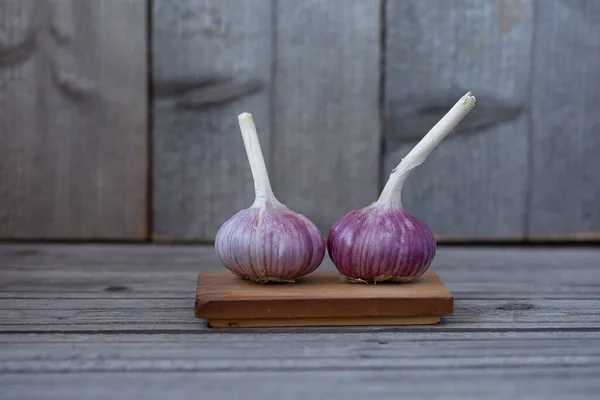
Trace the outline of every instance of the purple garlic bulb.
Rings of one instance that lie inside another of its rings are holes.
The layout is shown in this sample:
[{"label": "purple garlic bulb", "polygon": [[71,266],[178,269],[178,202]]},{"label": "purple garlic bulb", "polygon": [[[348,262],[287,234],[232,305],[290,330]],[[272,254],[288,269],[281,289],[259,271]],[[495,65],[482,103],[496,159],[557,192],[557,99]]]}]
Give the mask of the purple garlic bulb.
[{"label": "purple garlic bulb", "polygon": [[250,113],[241,113],[238,118],[255,185],[256,197],[252,206],[237,213],[223,224],[216,235],[215,244],[216,253],[224,266],[237,276],[259,283],[274,281],[283,282],[291,282],[316,270],[323,260],[325,253],[325,242],[319,228],[306,217],[291,210],[276,199],[272,191],[254,123]]},{"label": "purple garlic bulb", "polygon": [[337,221],[330,230],[327,243],[328,252],[334,264],[342,275],[349,280],[371,282],[391,281],[398,282],[407,282],[422,275],[429,267],[436,253],[436,240],[434,234],[424,222],[408,213],[400,207],[386,208],[374,204],[363,209],[352,211]]},{"label": "purple garlic bulb", "polygon": [[436,254],[436,240],[434,234],[424,221],[410,214],[403,209],[401,202],[401,194],[402,188],[410,171],[422,163],[437,146],[455,127],[475,105],[477,99],[468,91],[407,155],[392,172],[378,200],[365,208],[352,211],[337,221],[330,230],[327,241],[327,247],[330,258],[342,276],[349,281],[366,283],[388,281],[404,283],[419,277],[427,271]]}]

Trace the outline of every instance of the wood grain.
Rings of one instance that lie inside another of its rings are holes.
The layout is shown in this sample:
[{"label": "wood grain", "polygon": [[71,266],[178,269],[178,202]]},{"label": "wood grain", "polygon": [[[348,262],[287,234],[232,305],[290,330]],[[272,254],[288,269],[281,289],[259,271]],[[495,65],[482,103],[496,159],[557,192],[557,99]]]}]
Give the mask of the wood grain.
[{"label": "wood grain", "polygon": [[[558,332],[548,333],[514,332],[495,335],[478,332],[467,333],[405,332],[401,334],[389,332],[368,332],[337,334],[327,333],[304,334],[300,333],[275,334],[263,333],[198,335],[192,334],[135,334],[59,335],[55,334],[7,335],[0,336],[0,374],[17,373],[116,373],[196,371],[236,373],[257,371],[268,372],[276,369],[282,372],[299,372],[307,369],[325,371],[351,369],[355,371],[369,369],[402,371],[419,370],[440,371],[454,369],[463,370],[509,368],[517,361],[522,363],[521,367],[594,367],[600,360],[600,335],[588,332]],[[585,342],[588,348],[580,346]]]},{"label": "wood grain", "polygon": [[472,90],[478,100],[477,106],[455,130],[409,178],[403,192],[403,204],[408,211],[425,220],[441,240],[465,238],[489,239],[504,238],[520,239],[525,236],[528,153],[528,118],[526,109],[529,101],[530,64],[533,24],[533,1],[513,0],[491,1],[463,0],[451,1],[410,0],[386,2],[385,66],[385,178],[409,151],[466,91]]},{"label": "wood grain", "polygon": [[[260,285],[239,278],[228,272],[219,273],[199,273],[196,292],[195,317],[207,319],[210,326],[223,327],[261,326],[279,324],[279,326],[306,326],[312,323],[317,326],[329,323],[342,324],[339,320],[345,319],[347,325],[388,324],[394,325],[400,322],[407,324],[411,321],[397,321],[403,317],[429,317],[452,314],[453,308],[453,295],[434,272],[429,272],[413,282],[406,284],[383,284],[373,285],[353,284],[340,281],[337,272],[317,272],[297,280],[295,284],[269,285]],[[432,321],[412,321],[420,324]]]},{"label": "wood grain", "polygon": [[[207,333],[204,322],[194,317],[194,293],[198,271],[222,271],[211,246],[55,245],[0,245],[0,332],[68,332],[72,333],[117,332],[152,332]],[[496,332],[510,330],[589,330],[600,329],[598,314],[600,310],[597,262],[599,249],[580,249],[534,248],[528,249],[482,248],[474,249],[441,247],[431,269],[438,273],[455,296],[455,313],[445,318],[445,323],[439,326],[418,329],[424,330]],[[322,269],[332,271],[333,267],[327,259]]]},{"label": "wood grain", "polygon": [[[141,299],[188,299],[192,307],[198,271],[223,271],[212,246],[180,245],[84,245],[0,244],[0,298],[29,299],[105,299],[118,298]],[[558,247],[447,247],[441,246],[430,269],[438,274],[458,299],[495,299],[518,304],[529,299],[600,299],[600,285],[596,284],[598,280],[600,251],[593,247],[562,248]],[[335,271],[332,262],[326,257],[319,271]]]},{"label": "wood grain", "polygon": [[597,172],[600,168],[600,139],[598,135],[600,120],[596,105],[600,102],[600,83],[596,77],[600,66],[600,4],[592,0],[571,2],[553,0],[548,2],[539,2],[535,35],[532,93],[532,172],[530,192],[529,236],[536,237],[586,238],[591,241],[600,239],[600,210],[598,204],[600,176]]},{"label": "wood grain", "polygon": [[207,319],[207,326],[211,328],[263,328],[268,327],[272,328],[281,327],[318,327],[353,326],[377,326],[432,325],[441,323],[441,316],[416,316],[414,317],[355,317],[333,318],[264,318],[266,319],[254,318],[218,319]]},{"label": "wood grain", "polygon": [[278,0],[276,4],[277,23],[273,110],[273,170],[274,190],[277,197],[292,209],[308,216],[321,230],[325,237],[336,220],[353,209],[365,207],[377,199],[379,186],[380,129],[378,103],[379,99],[380,33],[380,1],[343,0],[300,2],[292,0]]},{"label": "wood grain", "polygon": [[241,2],[234,0],[155,0],[153,4],[153,94],[154,106],[153,167],[154,187],[153,191],[154,239],[161,241],[180,240],[213,240],[219,227],[236,212],[251,205],[254,197],[252,178],[236,117],[242,112],[251,112],[256,122],[263,153],[268,164],[270,160],[271,133],[270,129],[271,29],[271,1],[253,0]]},{"label": "wood grain", "polygon": [[184,369],[174,372],[89,373],[9,374],[0,375],[4,399],[81,399],[84,392],[87,399],[105,399],[111,397],[162,399],[167,397],[184,398],[198,397],[198,388],[202,388],[202,397],[207,399],[236,398],[259,400],[270,397],[284,396],[288,399],[323,398],[335,400],[396,399],[399,392],[416,400],[436,398],[443,392],[446,400],[461,400],[525,398],[529,399],[556,400],[568,398],[594,400],[600,387],[597,377],[600,371],[597,365],[575,367],[557,362],[554,366],[522,365],[514,362],[501,368],[475,368],[461,369],[448,367],[444,370],[427,371],[423,369],[409,369],[400,371],[393,369],[354,369],[347,365],[341,370],[302,370],[289,372],[273,368],[267,371],[243,371],[189,372]]},{"label": "wood grain", "polygon": [[[445,324],[425,326],[367,327],[316,327],[236,329],[225,335],[222,329],[207,329],[204,322],[194,317],[194,285],[199,271],[222,271],[210,246],[118,245],[75,245],[1,244],[0,249],[0,379],[1,399],[142,397],[146,399],[172,397],[197,398],[201,386],[201,398],[234,398],[263,399],[267,397],[348,399],[397,398],[399,386],[404,394],[414,399],[443,397],[451,399],[560,398],[595,398],[600,387],[600,310],[597,260],[600,250],[595,248],[440,248],[433,266],[456,296],[454,315],[444,316]],[[333,269],[328,259],[323,269]]]},{"label": "wood grain", "polygon": [[[123,293],[120,298],[104,299],[68,299],[50,300],[46,299],[26,300],[1,299],[0,332],[9,333],[52,333],[93,334],[105,332],[120,333],[177,333],[214,334],[206,326],[206,321],[194,316],[193,290],[191,295],[177,299],[165,298],[155,300],[151,298],[131,300]],[[520,331],[600,331],[600,302],[596,300],[551,300],[531,298],[519,300],[505,299],[460,299],[457,294],[452,315],[444,316],[442,325],[396,327],[379,326],[369,327],[316,327],[292,328],[304,333],[385,331],[396,332],[413,331],[460,332],[482,331],[487,332]],[[280,333],[293,332],[290,328],[278,328]]]},{"label": "wood grain", "polygon": [[146,36],[146,2],[142,0],[110,0],[88,1],[60,0],[0,0],[0,239],[83,239],[140,240],[147,236],[147,155]]}]

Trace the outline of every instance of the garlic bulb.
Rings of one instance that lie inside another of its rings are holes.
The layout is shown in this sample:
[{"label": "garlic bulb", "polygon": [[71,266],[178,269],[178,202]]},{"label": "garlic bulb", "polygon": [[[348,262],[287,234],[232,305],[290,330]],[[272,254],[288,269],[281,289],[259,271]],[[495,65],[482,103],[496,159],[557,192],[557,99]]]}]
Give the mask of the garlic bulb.
[{"label": "garlic bulb", "polygon": [[318,268],[325,255],[325,242],[321,232],[308,218],[291,210],[275,198],[270,183],[253,119],[250,113],[241,113],[238,118],[245,147],[253,177],[256,195],[254,203],[248,208],[238,212],[223,224],[216,235],[215,244],[216,253],[225,267],[238,276],[259,283],[274,281],[292,282],[297,278],[309,274]]},{"label": "garlic bulb", "polygon": [[344,279],[356,282],[380,282],[384,281],[407,282],[420,276],[427,271],[436,253],[436,238],[425,222],[411,215],[403,209],[401,202],[401,191],[409,172],[422,163],[437,146],[454,128],[475,105],[477,99],[468,91],[409,153],[392,172],[378,200],[367,207],[350,212],[337,221],[330,230],[327,241],[327,248],[332,261]]}]

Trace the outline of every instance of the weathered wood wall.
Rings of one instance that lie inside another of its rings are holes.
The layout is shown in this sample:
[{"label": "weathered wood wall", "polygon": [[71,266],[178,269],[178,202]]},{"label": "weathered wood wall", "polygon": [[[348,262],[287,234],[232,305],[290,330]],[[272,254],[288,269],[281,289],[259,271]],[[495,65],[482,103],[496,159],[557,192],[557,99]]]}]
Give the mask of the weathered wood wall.
[{"label": "weathered wood wall", "polygon": [[353,209],[366,206],[377,198],[379,188],[380,124],[378,111],[380,48],[380,0],[323,1],[301,2],[294,0],[279,0],[275,11],[276,19],[277,56],[274,65],[273,131],[274,137],[273,156],[274,189],[281,200],[292,209],[306,215],[317,223],[325,236],[338,218]]},{"label": "weathered wood wall", "polygon": [[253,184],[238,125],[237,115],[244,111],[253,112],[266,160],[270,161],[270,108],[272,41],[272,17],[270,1],[256,0],[240,2],[236,0],[154,0],[152,13],[153,17],[152,43],[153,55],[154,144],[153,159],[154,194],[154,238],[158,240],[191,239],[211,240],[222,223],[237,210],[250,206],[253,199]]},{"label": "weathered wood wall", "polygon": [[593,111],[600,98],[600,83],[595,77],[600,47],[600,2],[589,0],[457,0],[442,2],[435,0],[320,0],[299,2],[291,0],[0,0],[0,239],[113,239],[173,241],[184,240],[211,241],[222,222],[252,202],[253,186],[236,118],[243,110],[254,114],[276,197],[316,221],[325,236],[332,223],[346,212],[373,202],[392,168],[460,96],[471,89],[478,98],[477,108],[409,179],[402,198],[406,209],[427,221],[441,239],[600,239],[600,174],[600,117]]},{"label": "weathered wood wall", "polygon": [[531,42],[532,38],[533,2],[520,0],[490,1],[471,0],[467,1],[405,0],[387,2],[386,78],[385,93],[386,142],[385,169],[389,172],[401,159],[465,92],[472,90],[478,99],[477,106],[447,139],[409,178],[403,192],[403,204],[411,212],[427,221],[439,236],[451,238],[470,237],[503,238],[519,238],[525,236],[529,127],[527,109],[529,95]]},{"label": "weathered wood wall", "polygon": [[535,44],[532,48],[533,62],[531,89],[531,147],[530,170],[528,236],[546,238],[567,237],[587,239],[600,239],[600,98],[600,2],[592,0],[552,0],[540,2],[536,10]]},{"label": "weathered wood wall", "polygon": [[155,0],[154,4],[153,59],[155,138],[154,159],[155,239],[212,240],[220,226],[236,212],[251,205],[254,197],[252,180],[238,126],[237,115],[244,111],[253,112],[276,196],[291,208],[312,218],[325,233],[342,213],[368,204],[377,196],[379,160],[379,44],[380,2],[348,1],[315,2],[253,0],[241,3],[236,1]]},{"label": "weathered wood wall", "polygon": [[0,237],[17,239],[144,239],[147,234],[147,92],[146,9],[144,0],[103,0],[99,1],[59,0],[0,0]]}]

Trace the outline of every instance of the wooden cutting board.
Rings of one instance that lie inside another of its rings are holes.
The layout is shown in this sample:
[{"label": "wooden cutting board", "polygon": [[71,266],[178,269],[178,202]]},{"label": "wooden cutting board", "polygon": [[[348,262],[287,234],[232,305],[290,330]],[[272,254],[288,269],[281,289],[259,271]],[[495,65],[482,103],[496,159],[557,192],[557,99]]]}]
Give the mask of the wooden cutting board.
[{"label": "wooden cutting board", "polygon": [[300,279],[293,283],[278,283],[258,284],[236,277],[231,272],[224,272],[200,273],[198,277],[195,304],[195,316],[207,320],[209,327],[222,328],[295,326],[385,325],[420,325],[440,323],[441,315],[453,314],[453,296],[435,272],[429,271],[418,279],[405,284],[391,283],[365,284],[342,282],[337,272],[316,272]]}]

